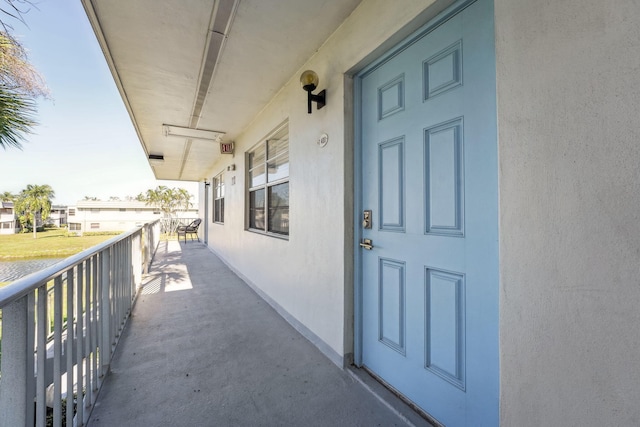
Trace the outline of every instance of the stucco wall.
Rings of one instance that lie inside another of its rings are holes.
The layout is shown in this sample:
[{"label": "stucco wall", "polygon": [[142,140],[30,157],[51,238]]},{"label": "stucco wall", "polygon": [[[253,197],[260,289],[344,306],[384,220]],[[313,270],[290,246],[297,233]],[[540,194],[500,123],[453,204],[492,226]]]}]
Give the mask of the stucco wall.
[{"label": "stucco wall", "polygon": [[[237,170],[226,172],[225,225],[209,224],[209,244],[226,262],[243,275],[325,343],[340,357],[352,352],[352,263],[353,231],[351,214],[352,196],[352,97],[349,75],[424,22],[447,2],[437,2],[431,9],[434,0],[389,2],[382,0],[365,0],[307,63],[291,79],[237,140],[235,158],[227,157],[210,169],[209,177],[213,177],[234,163]],[[288,241],[245,231],[245,153],[285,119],[289,119],[290,153],[290,236]],[[306,109],[306,95],[299,85],[299,73],[308,68],[317,72],[320,79],[319,90],[327,89],[327,107],[308,115]],[[328,145],[322,149],[316,145],[316,140],[323,132],[329,135]]]},{"label": "stucco wall", "polygon": [[559,426],[640,425],[640,125],[640,11],[637,1],[566,0],[562,1],[495,0],[500,179],[501,325],[501,421],[504,426],[550,425]]}]

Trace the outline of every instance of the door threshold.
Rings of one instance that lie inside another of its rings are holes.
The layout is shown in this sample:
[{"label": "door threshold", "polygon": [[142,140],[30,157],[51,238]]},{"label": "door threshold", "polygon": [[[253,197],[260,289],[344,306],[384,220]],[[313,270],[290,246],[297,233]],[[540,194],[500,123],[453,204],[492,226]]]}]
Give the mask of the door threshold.
[{"label": "door threshold", "polygon": [[410,426],[417,427],[446,427],[440,423],[382,379],[364,366],[360,368],[354,365],[350,365],[345,369],[348,373],[374,395],[381,402],[395,413]]}]

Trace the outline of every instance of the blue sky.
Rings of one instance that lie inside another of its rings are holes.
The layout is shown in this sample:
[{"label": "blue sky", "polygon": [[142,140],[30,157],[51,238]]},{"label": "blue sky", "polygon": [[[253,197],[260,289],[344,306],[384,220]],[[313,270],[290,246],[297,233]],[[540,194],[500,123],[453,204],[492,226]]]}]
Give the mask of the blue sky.
[{"label": "blue sky", "polygon": [[7,21],[13,25],[13,33],[28,51],[30,61],[44,77],[54,100],[38,100],[38,124],[34,134],[28,135],[22,150],[12,148],[0,149],[0,192],[9,191],[17,193],[29,184],[50,184],[56,193],[54,203],[71,205],[89,195],[105,200],[112,196],[124,197],[128,195],[134,196],[158,185],[185,188],[197,196],[197,182],[156,181],[87,18],[79,0],[42,0],[25,15],[27,26],[19,22]]}]

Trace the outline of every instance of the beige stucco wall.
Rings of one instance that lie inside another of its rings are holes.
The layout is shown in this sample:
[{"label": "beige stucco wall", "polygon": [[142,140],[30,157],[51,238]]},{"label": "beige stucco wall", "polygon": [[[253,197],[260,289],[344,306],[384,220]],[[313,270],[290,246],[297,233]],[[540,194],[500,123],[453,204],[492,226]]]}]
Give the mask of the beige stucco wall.
[{"label": "beige stucco wall", "polygon": [[500,179],[501,323],[501,419],[504,426],[552,425],[557,426],[640,426],[640,9],[637,1],[566,0],[562,1],[495,0]]},{"label": "beige stucco wall", "polygon": [[[548,425],[640,425],[640,279],[640,127],[640,14],[634,1],[605,2],[597,1],[532,2],[525,0],[496,0],[496,36],[500,194],[501,336],[501,424],[507,426]],[[365,0],[305,66],[319,73],[321,89],[327,89],[328,106],[308,116],[297,73],[236,141],[236,157],[225,157],[209,171],[210,178],[234,163],[237,170],[226,172],[225,225],[209,224],[210,247],[341,356],[352,351],[351,212],[352,201],[350,75],[424,22],[444,3],[427,1],[388,2],[380,0]],[[244,153],[287,117],[289,121],[291,166],[291,235],[288,242],[244,231],[245,187]],[[320,149],[314,142],[324,131],[329,135],[329,145]]]},{"label": "beige stucco wall", "polygon": [[[370,61],[383,45],[389,47],[422,23],[441,6],[440,2],[425,12],[433,0],[389,2],[382,0],[365,0],[307,63],[291,79],[237,140],[235,158],[225,157],[209,171],[210,178],[234,164],[237,170],[226,172],[225,225],[210,224],[208,242],[214,251],[326,344],[340,357],[352,352],[353,291],[352,274],[352,160],[353,140],[349,137],[352,124],[352,98],[349,74]],[[244,231],[245,171],[244,153],[286,119],[289,120],[290,144],[290,236],[288,241]],[[327,89],[327,107],[308,115],[306,109],[306,95],[299,85],[299,74],[307,67],[317,72],[321,81],[318,90]],[[322,133],[328,133],[329,141],[327,147],[321,148],[315,142]],[[232,176],[237,182],[232,185]]]}]

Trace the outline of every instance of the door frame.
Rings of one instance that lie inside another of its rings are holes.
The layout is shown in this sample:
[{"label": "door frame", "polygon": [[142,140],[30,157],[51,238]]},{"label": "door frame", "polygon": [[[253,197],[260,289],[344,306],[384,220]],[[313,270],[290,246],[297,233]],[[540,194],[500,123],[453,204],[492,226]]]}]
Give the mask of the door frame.
[{"label": "door frame", "polygon": [[[353,170],[354,176],[353,220],[354,231],[353,235],[354,261],[354,305],[353,362],[358,368],[362,367],[363,327],[363,312],[362,253],[359,244],[362,238],[362,213],[364,209],[362,199],[363,190],[362,173],[362,106],[361,102],[362,96],[362,81],[366,76],[422,38],[451,18],[476,1],[477,0],[457,0],[403,40],[371,62],[353,76],[354,134]],[[374,227],[378,225],[374,217]],[[436,6],[435,2],[431,7]]]}]

